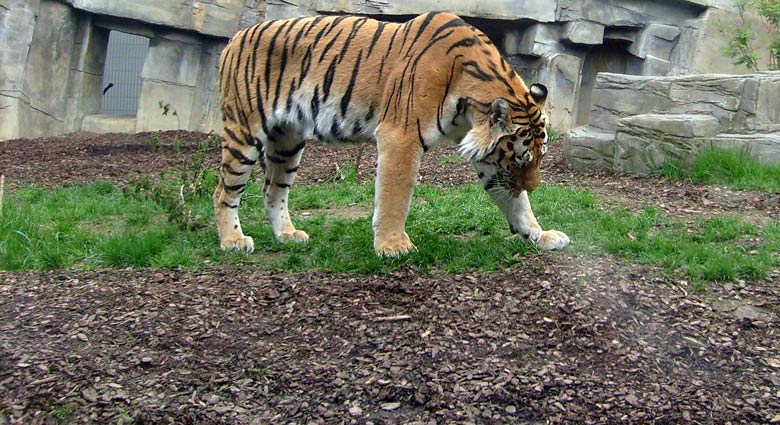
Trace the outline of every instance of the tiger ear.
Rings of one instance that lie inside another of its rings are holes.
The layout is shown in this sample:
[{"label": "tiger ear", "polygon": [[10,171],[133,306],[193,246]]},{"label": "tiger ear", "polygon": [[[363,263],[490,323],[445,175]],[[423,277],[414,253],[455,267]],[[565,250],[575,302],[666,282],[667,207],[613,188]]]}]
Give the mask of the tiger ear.
[{"label": "tiger ear", "polygon": [[502,98],[498,98],[492,102],[491,106],[490,117],[490,123],[491,127],[498,126],[505,129],[506,124],[509,120],[509,104],[506,100]]},{"label": "tiger ear", "polygon": [[548,90],[546,86],[542,84],[536,83],[532,84],[529,90],[531,96],[539,108],[543,108],[547,98]]}]

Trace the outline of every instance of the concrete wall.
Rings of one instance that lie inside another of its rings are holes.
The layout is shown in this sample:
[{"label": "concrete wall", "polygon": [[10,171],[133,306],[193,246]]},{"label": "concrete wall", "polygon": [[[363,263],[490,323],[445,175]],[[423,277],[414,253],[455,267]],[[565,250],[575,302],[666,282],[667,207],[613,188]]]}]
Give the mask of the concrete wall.
[{"label": "concrete wall", "polygon": [[[111,16],[101,16],[79,9],[89,7],[95,12],[106,12],[107,2],[61,2],[49,0],[0,0],[0,98],[0,140],[55,135],[84,129],[92,131],[141,131],[178,128],[205,131],[220,130],[221,118],[216,97],[218,56],[228,39],[221,36],[206,35],[171,27],[141,23]],[[110,29],[141,35],[150,38],[150,47],[141,75],[143,85],[136,118],[101,116],[102,79]],[[143,4],[139,3],[138,8],[131,11],[120,8],[118,13],[127,13],[129,17],[142,18]],[[159,102],[170,105],[177,113],[164,116]],[[230,28],[238,28],[242,14],[232,14]],[[218,31],[226,34],[226,26],[221,26]],[[192,27],[194,21],[180,23]],[[201,25],[200,30],[207,31],[210,27]]]},{"label": "concrete wall", "polygon": [[[83,116],[100,111],[100,81],[105,57],[99,53],[105,50],[92,48],[107,43],[107,32],[92,27],[90,17],[79,13],[65,4],[50,1],[14,0],[0,0],[0,91],[0,108],[3,112],[0,122],[0,139],[19,137],[34,137],[61,133],[78,129]],[[89,54],[90,50],[98,54]]]},{"label": "concrete wall", "polygon": [[[171,1],[149,0],[125,1],[105,0],[0,0],[0,139],[58,134],[87,128],[92,130],[133,128],[137,131],[178,128],[221,132],[217,92],[217,58],[228,38],[236,31],[264,19],[339,13],[363,14],[398,21],[429,10],[454,11],[490,35],[527,82],[542,82],[550,87],[549,111],[552,125],[564,131],[589,120],[591,91],[598,72],[606,71],[659,76],[705,72],[740,73],[719,51],[724,40],[713,23],[736,19],[733,0],[667,0],[651,1],[623,0],[468,0],[183,0]],[[143,87],[136,120],[112,124],[111,117],[100,117],[101,79],[109,29],[143,35],[151,39],[149,53],[142,72]],[[160,102],[173,106],[178,116],[162,115]]]},{"label": "concrete wall", "polygon": [[184,0],[180,1],[156,0],[61,0],[76,9],[96,14],[132,19],[148,23],[177,28],[183,30],[192,31],[206,35],[229,37],[238,30],[243,15],[247,10],[247,0]]},{"label": "concrete wall", "polygon": [[[549,112],[551,125],[563,131],[587,122],[590,109],[590,95],[598,72],[621,72],[635,75],[660,76],[707,72],[738,73],[748,71],[734,66],[720,54],[726,38],[718,32],[718,26],[733,23],[738,17],[735,13],[735,0],[669,0],[647,1],[625,0],[485,0],[422,0],[418,1],[388,0],[268,0],[266,14],[268,19],[275,19],[322,14],[357,14],[377,16],[408,16],[431,10],[445,10],[461,15],[491,36],[526,81],[545,83],[550,89]],[[760,20],[754,16],[747,16],[755,28],[761,28]]]}]

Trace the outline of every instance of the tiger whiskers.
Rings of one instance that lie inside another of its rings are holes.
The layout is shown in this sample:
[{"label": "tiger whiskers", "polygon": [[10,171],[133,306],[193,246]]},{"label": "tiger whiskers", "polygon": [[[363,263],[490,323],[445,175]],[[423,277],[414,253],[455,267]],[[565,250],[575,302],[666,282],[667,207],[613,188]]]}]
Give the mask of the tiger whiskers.
[{"label": "tiger whiskers", "polygon": [[503,188],[509,192],[512,197],[517,198],[524,189],[513,186],[511,182],[514,176],[512,172],[510,172],[500,169],[498,172],[498,180],[500,184]]},{"label": "tiger whiskers", "polygon": [[499,185],[488,189],[488,193],[495,196],[495,201],[503,202],[512,199],[512,192],[502,185]]}]

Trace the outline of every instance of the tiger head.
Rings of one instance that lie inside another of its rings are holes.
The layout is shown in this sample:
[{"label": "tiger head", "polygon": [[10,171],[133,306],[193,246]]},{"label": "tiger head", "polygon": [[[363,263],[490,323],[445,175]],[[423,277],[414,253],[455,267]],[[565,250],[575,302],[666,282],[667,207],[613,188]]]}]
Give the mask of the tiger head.
[{"label": "tiger head", "polygon": [[461,142],[459,150],[464,157],[472,163],[489,165],[495,168],[498,185],[515,195],[525,190],[530,192],[538,187],[540,180],[539,166],[547,150],[548,137],[546,129],[546,117],[543,111],[548,91],[543,84],[532,84],[527,95],[520,103],[502,98],[495,99],[487,109],[481,111],[479,119],[474,120],[474,125]]}]

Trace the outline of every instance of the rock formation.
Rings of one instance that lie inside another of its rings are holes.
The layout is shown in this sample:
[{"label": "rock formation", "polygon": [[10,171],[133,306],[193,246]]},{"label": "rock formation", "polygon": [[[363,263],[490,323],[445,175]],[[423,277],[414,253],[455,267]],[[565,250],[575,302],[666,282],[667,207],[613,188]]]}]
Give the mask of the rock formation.
[{"label": "rock formation", "polygon": [[[397,22],[429,10],[447,10],[458,14],[488,34],[527,81],[545,83],[550,89],[549,110],[551,124],[562,131],[588,122],[594,83],[599,72],[661,76],[709,72],[739,72],[719,52],[726,39],[718,33],[716,22],[733,19],[734,0],[674,0],[648,1],[620,0],[485,0],[481,1],[453,0],[185,0],[170,1],[150,0],[125,1],[103,0],[0,0],[0,139],[51,135],[84,129],[102,131],[137,131],[178,128],[221,132],[221,120],[216,93],[217,57],[230,36],[240,29],[266,19],[339,13],[360,14]],[[110,31],[121,31],[149,38],[149,51],[141,73],[142,89],[136,116],[119,118],[101,115],[102,77]],[[168,103],[177,110],[177,117],[161,115],[159,102]]]},{"label": "rock formation", "polygon": [[605,73],[599,74],[593,92],[589,123],[564,134],[565,158],[574,168],[582,170],[612,169],[631,174],[643,175],[659,173],[666,162],[683,164],[694,158],[696,152],[705,147],[732,148],[743,150],[759,160],[780,162],[780,71],[743,75],[728,75],[708,74],[673,77],[643,77]]}]

